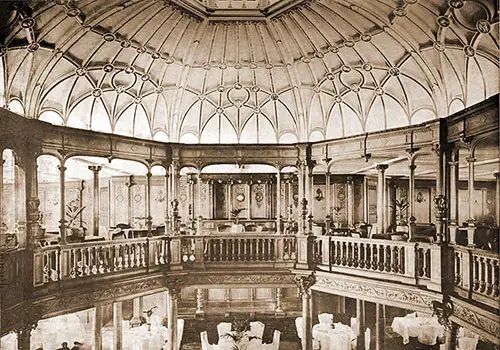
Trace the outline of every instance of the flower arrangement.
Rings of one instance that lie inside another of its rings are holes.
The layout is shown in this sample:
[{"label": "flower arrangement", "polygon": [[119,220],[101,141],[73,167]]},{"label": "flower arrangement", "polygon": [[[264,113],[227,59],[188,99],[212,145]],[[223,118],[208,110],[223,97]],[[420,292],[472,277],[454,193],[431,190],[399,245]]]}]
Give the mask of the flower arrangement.
[{"label": "flower arrangement", "polygon": [[233,208],[231,211],[231,215],[236,225],[237,223],[238,225],[239,215],[244,209],[246,208]]},{"label": "flower arrangement", "polygon": [[409,202],[404,198],[403,198],[399,200],[396,199],[392,201],[392,207],[395,209],[396,213],[396,217],[397,225],[405,225],[406,223],[407,214],[407,210],[409,207]]},{"label": "flower arrangement", "polygon": [[232,346],[231,350],[242,350],[247,349],[249,342],[254,339],[261,339],[255,336],[250,335],[250,321],[247,319],[239,319],[235,318],[231,324],[231,331],[227,333],[222,336],[224,338],[232,339],[234,343]]}]

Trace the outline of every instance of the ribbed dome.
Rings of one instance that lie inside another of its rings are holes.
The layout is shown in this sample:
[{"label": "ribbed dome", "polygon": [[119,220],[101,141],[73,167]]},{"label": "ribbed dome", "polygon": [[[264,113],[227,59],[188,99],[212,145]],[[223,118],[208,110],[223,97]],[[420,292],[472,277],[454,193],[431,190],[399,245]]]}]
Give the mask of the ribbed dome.
[{"label": "ribbed dome", "polygon": [[[305,141],[346,136],[418,123],[449,114],[478,102],[498,92],[498,19],[494,1],[383,0],[379,1],[344,0],[322,0],[290,3],[249,0],[209,0],[198,4],[208,15],[190,12],[189,3],[151,0],[56,0],[52,2],[35,2],[31,8],[9,9],[12,23],[5,31],[0,53],[4,60],[6,101],[19,100],[27,116],[75,127],[168,141],[221,143],[254,142],[267,143]],[[233,15],[242,12],[238,20],[217,20],[209,15],[214,8],[231,9]],[[259,12],[263,19],[256,20],[247,13],[249,8]],[[271,12],[270,7],[279,5],[286,10]]]}]

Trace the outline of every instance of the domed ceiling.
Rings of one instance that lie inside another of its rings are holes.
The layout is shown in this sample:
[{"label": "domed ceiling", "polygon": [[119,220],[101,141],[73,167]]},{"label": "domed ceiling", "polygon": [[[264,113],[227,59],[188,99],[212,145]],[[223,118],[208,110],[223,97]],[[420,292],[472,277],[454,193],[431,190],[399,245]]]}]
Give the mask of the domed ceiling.
[{"label": "domed ceiling", "polygon": [[316,0],[312,1],[260,0],[79,0],[31,1],[19,4],[3,2],[0,55],[4,65],[2,93],[9,107],[30,117],[74,127],[174,142],[231,143],[284,143],[335,138],[418,123],[448,115],[485,99],[498,92],[498,63],[499,25],[495,1],[435,0]]}]

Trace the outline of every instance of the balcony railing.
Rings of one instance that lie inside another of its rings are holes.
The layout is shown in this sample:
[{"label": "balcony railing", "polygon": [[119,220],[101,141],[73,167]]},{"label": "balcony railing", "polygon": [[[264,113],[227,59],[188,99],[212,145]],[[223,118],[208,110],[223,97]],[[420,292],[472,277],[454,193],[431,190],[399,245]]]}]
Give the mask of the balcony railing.
[{"label": "balcony railing", "polygon": [[478,249],[464,247],[458,246],[454,246],[455,267],[455,289],[459,295],[489,304],[494,307],[498,307],[500,299],[499,273],[500,259],[498,254]]},{"label": "balcony railing", "polygon": [[170,237],[159,237],[85,243],[70,244],[59,246],[47,246],[35,252],[34,257],[34,285],[38,286],[52,282],[96,276],[101,276],[132,271],[136,269],[144,269],[148,270],[153,267],[170,264],[171,260]]},{"label": "balcony railing", "polygon": [[332,272],[337,272],[382,279],[392,280],[405,283],[425,285],[432,289],[439,289],[441,276],[440,269],[440,247],[436,245],[419,243],[346,237],[326,236],[316,237],[314,252],[315,261],[319,269]]}]

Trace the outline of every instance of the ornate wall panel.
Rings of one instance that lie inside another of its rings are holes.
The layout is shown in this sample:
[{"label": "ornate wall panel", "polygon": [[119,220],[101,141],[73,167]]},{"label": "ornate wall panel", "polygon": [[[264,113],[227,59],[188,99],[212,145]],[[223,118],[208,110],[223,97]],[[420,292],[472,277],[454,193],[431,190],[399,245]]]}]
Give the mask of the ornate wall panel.
[{"label": "ornate wall panel", "polygon": [[265,184],[259,183],[261,184],[251,184],[251,212],[252,218],[266,218],[267,209],[269,204],[269,199],[266,193]]}]

